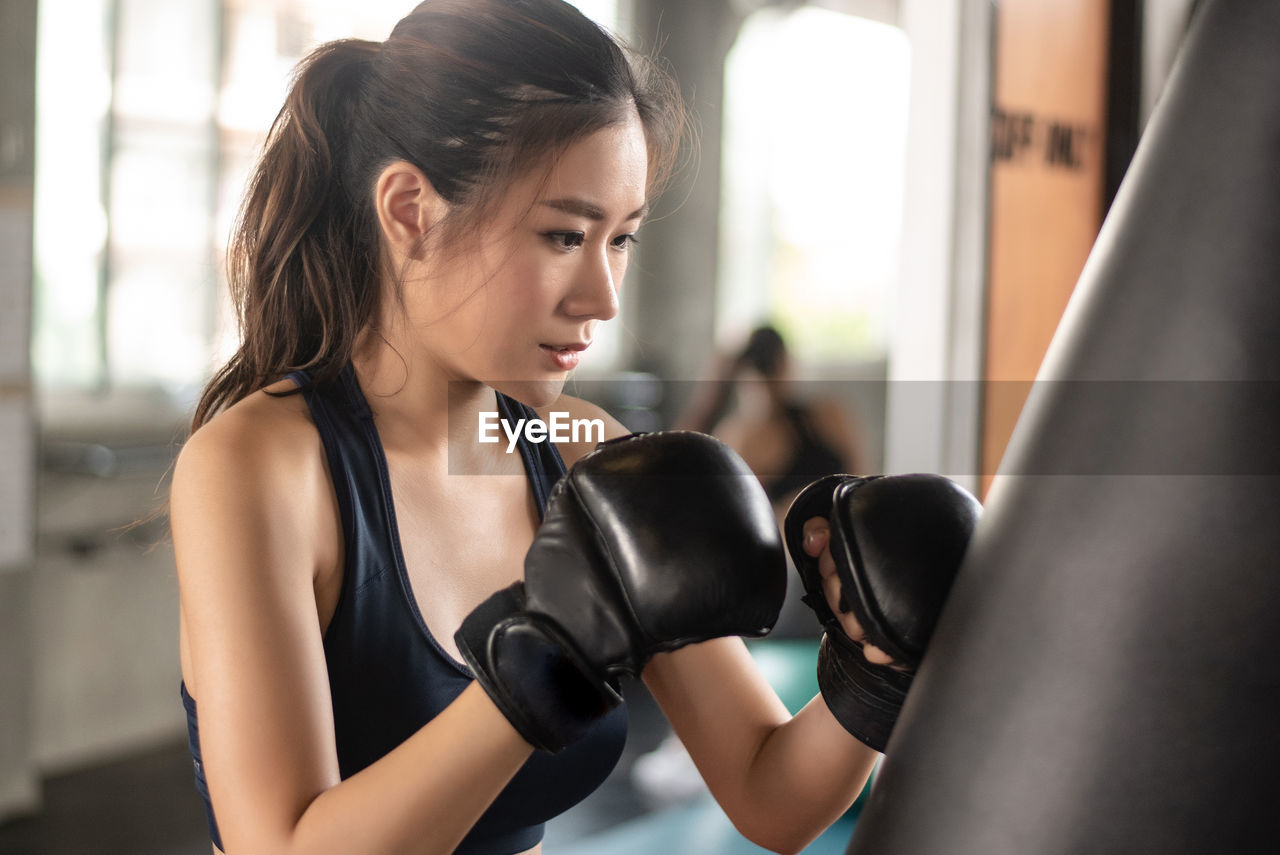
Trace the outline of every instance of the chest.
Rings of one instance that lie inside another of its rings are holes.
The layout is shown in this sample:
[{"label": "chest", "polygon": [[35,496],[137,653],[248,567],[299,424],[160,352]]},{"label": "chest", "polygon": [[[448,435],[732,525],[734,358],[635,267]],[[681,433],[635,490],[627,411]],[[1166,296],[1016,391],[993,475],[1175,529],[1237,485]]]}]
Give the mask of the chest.
[{"label": "chest", "polygon": [[[491,593],[523,578],[523,560],[541,520],[528,478],[522,473],[477,475],[436,475],[389,460],[387,472],[391,490],[391,505],[384,534],[398,547],[408,585],[407,594],[412,597],[429,631],[449,655],[460,658],[452,637],[464,617]],[[344,588],[342,562],[316,580],[316,592],[320,614],[331,618]]]},{"label": "chest", "polygon": [[524,476],[452,476],[454,480],[480,482],[455,486],[452,490],[392,477],[392,482],[400,544],[413,597],[430,632],[451,656],[459,658],[452,636],[465,616],[490,594],[523,578],[523,562],[539,523],[538,509]]}]

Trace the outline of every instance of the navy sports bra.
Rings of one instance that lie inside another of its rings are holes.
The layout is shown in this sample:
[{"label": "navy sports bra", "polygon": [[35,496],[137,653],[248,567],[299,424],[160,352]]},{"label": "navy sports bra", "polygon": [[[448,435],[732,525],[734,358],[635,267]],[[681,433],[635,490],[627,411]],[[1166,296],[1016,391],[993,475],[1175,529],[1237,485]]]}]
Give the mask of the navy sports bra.
[{"label": "navy sports bra", "polygon": [[[342,592],[324,639],[341,776],[346,779],[388,753],[451,703],[474,679],[467,667],[447,654],[428,630],[417,607],[402,555],[385,457],[371,413],[349,364],[332,383],[313,385],[303,373],[290,376],[301,387],[325,449],[339,507],[345,547]],[[545,822],[583,799],[605,779],[619,758],[627,735],[625,705],[607,715],[586,737],[555,755],[535,752],[454,851],[468,855],[509,855],[532,847],[542,840]],[[530,444],[522,439],[518,445],[541,516],[552,485],[566,472],[563,461],[552,443]],[[186,712],[197,790],[205,802],[212,842],[222,847],[202,767],[195,702],[182,686],[181,693]],[[533,418],[535,412],[498,392],[496,405],[502,419]]]}]

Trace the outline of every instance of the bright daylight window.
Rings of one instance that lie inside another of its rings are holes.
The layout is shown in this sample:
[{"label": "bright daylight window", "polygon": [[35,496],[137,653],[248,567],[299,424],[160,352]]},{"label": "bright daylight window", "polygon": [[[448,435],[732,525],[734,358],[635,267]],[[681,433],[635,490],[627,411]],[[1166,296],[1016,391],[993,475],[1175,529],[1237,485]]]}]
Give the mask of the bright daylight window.
[{"label": "bright daylight window", "polygon": [[[347,36],[383,39],[414,0],[141,0],[41,0],[39,11],[36,212],[36,315],[32,356],[38,383],[45,389],[100,390],[133,386],[161,386],[187,406],[212,370],[231,352],[235,333],[221,274],[222,254],[250,166],[283,99],[291,69],[315,44]],[[581,0],[582,11],[612,30],[619,25],[619,0]]]},{"label": "bright daylight window", "polygon": [[720,268],[716,332],[731,339],[767,317],[777,323],[800,358],[823,361],[866,360],[884,358],[899,256],[909,76],[909,45],[905,33],[894,26],[809,6],[790,13],[766,8],[749,17],[727,61]]}]

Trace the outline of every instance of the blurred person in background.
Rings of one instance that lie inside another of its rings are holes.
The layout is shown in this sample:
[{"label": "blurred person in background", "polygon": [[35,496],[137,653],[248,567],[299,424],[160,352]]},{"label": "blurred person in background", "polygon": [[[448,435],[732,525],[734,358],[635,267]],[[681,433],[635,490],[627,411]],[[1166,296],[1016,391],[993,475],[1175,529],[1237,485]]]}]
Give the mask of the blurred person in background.
[{"label": "blurred person in background", "polygon": [[798,394],[790,354],[781,334],[771,323],[755,327],[741,348],[716,357],[711,379],[700,381],[676,427],[714,434],[739,453],[758,476],[781,519],[800,489],[823,476],[838,473],[864,474],[857,423],[839,402],[826,398],[807,399]]}]

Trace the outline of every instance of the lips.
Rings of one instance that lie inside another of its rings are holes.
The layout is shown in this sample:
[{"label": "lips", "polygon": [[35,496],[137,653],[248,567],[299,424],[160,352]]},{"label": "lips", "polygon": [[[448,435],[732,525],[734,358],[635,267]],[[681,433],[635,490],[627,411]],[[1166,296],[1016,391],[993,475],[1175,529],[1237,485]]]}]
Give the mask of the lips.
[{"label": "lips", "polygon": [[576,368],[580,360],[581,354],[589,346],[589,342],[585,343],[579,342],[572,342],[561,344],[543,344],[539,346],[550,355],[551,362],[557,370],[568,371]]}]

